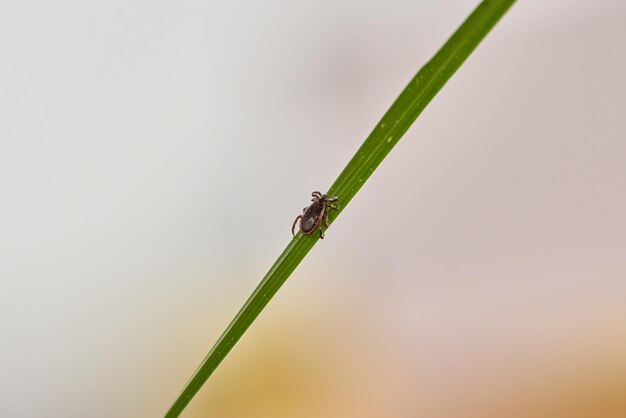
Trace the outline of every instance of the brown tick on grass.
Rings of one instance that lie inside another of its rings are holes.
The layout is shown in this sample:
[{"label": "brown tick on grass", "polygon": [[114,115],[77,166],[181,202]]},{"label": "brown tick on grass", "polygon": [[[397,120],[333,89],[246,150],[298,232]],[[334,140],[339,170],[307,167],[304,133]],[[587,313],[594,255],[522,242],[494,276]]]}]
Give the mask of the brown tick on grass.
[{"label": "brown tick on grass", "polygon": [[338,197],[332,197],[322,194],[318,191],[314,191],[311,199],[313,203],[309,206],[304,208],[302,215],[297,216],[292,226],[292,235],[295,235],[295,227],[299,222],[300,231],[305,235],[309,235],[316,231],[319,227],[320,234],[320,238],[324,239],[324,227],[328,228],[328,208],[339,209],[339,206],[331,203],[337,201]]}]

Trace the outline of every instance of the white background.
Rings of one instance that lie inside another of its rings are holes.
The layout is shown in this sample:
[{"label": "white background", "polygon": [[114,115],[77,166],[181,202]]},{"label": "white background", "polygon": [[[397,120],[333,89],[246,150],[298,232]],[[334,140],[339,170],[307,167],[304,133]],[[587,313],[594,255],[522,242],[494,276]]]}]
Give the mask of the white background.
[{"label": "white background", "polygon": [[[6,2],[0,6],[0,415],[8,417],[161,417],[223,329],[291,238],[290,225],[315,189],[324,192],[403,87],[471,11],[476,1],[396,1],[378,2],[169,2],[107,1]],[[622,1],[519,1],[439,94],[320,242],[192,403],[186,416],[252,417],[451,416],[621,416],[626,415],[626,201],[626,7]]]}]

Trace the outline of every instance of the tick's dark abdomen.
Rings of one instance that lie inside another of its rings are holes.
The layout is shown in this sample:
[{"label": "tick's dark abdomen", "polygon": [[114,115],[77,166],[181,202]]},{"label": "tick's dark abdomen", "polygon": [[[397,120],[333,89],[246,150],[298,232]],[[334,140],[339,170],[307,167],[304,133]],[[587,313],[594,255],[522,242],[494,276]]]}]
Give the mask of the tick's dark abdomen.
[{"label": "tick's dark abdomen", "polygon": [[300,225],[301,230],[303,234],[310,234],[317,229],[322,220],[325,209],[325,202],[322,200],[316,200],[304,211]]}]

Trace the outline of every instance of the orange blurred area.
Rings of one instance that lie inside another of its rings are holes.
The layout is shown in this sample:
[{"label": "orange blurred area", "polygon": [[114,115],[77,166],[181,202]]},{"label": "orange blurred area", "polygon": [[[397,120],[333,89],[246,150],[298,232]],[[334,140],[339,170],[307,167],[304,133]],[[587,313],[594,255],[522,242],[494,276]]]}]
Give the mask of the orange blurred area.
[{"label": "orange blurred area", "polygon": [[[626,340],[622,331],[624,309],[620,323],[607,323],[600,329],[590,323],[607,320],[598,316],[575,330],[549,329],[544,338],[520,343],[510,330],[502,332],[501,337],[483,336],[491,341],[484,345],[484,351],[465,353],[461,346],[445,364],[435,365],[427,359],[437,354],[422,354],[432,348],[427,341],[413,351],[398,349],[400,338],[392,336],[384,343],[381,335],[372,335],[370,330],[358,332],[350,331],[350,324],[331,318],[308,319],[295,317],[286,310],[268,320],[269,326],[247,338],[210,381],[188,409],[187,416],[255,417],[342,417],[425,416],[448,417],[465,416],[530,418],[539,417],[620,417],[626,415]],[[506,344],[517,345],[506,353]],[[438,373],[433,369],[443,369],[446,373]]]}]

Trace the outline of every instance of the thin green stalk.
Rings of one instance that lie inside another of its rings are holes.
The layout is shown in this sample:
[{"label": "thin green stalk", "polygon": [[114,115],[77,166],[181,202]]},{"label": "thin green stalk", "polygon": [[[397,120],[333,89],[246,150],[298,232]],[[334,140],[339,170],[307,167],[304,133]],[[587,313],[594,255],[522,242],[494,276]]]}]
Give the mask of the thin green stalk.
[{"label": "thin green stalk", "polygon": [[[328,191],[330,196],[338,196],[341,209],[329,212],[329,224],[335,219],[353,198],[374,171],[436,94],[516,0],[484,0],[480,4],[428,63],[419,71],[402,92],[371,133]],[[186,406],[302,260],[319,239],[318,234],[306,235],[299,233],[291,241],[202,362],[166,415],[166,418],[178,417]]]}]

